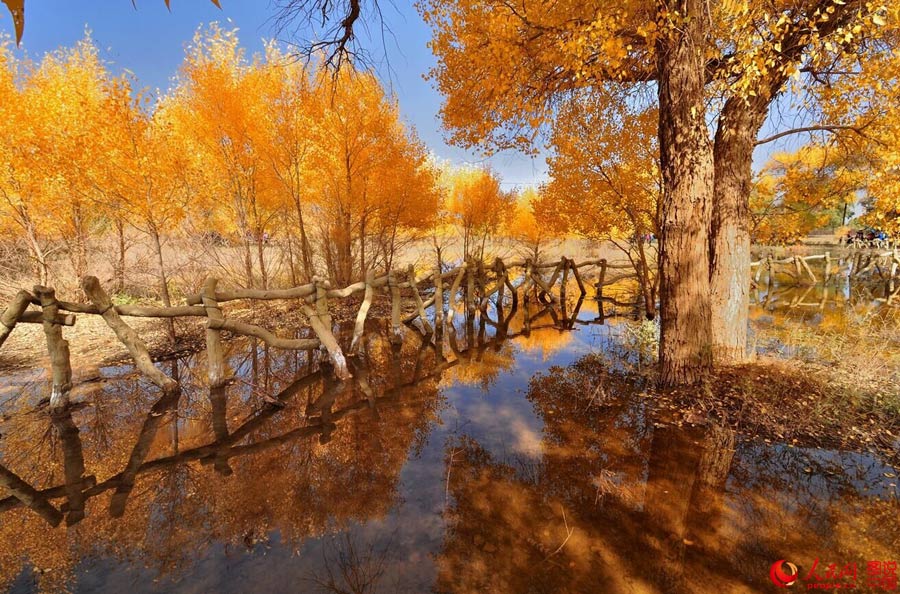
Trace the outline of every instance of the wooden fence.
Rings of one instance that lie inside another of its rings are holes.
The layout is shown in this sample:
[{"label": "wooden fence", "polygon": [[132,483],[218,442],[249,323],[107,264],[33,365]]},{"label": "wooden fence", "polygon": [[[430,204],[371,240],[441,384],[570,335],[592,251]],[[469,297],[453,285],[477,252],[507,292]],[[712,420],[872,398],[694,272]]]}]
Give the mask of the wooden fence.
[{"label": "wooden fence", "polygon": [[[369,270],[363,280],[342,288],[333,288],[327,280],[315,277],[310,284],[284,289],[220,289],[218,279],[208,278],[199,294],[187,296],[185,305],[169,307],[115,305],[95,277],[85,277],[81,283],[89,303],[76,303],[58,300],[52,287],[35,286],[32,291],[21,290],[0,316],[0,347],[18,323],[42,323],[51,365],[51,409],[66,407],[73,381],[68,342],[63,338],[62,327],[75,325],[76,314],[101,316],[132,357],[138,370],[167,394],[177,390],[176,382],[154,366],[145,343],[123,317],[205,319],[209,385],[216,389],[228,381],[222,332],[257,338],[274,348],[298,350],[325,349],[339,379],[347,379],[351,376],[343,348],[333,333],[331,303],[362,295],[347,355],[354,356],[365,330],[365,323],[376,293],[387,294],[391,305],[391,323],[395,342],[400,339],[402,325],[418,323],[424,335],[440,334],[445,326],[452,327],[454,317],[460,309],[470,315],[486,309],[492,297],[501,303],[508,295],[515,307],[521,293],[525,300],[531,296],[554,305],[566,300],[570,275],[582,296],[587,295],[586,270],[596,273],[593,284],[602,300],[603,287],[634,276],[631,263],[614,263],[592,258],[579,263],[565,257],[553,262],[508,261],[498,258],[491,263],[470,260],[447,271],[437,269],[419,278],[412,267],[378,276]],[[860,276],[871,273],[893,281],[900,269],[900,252],[855,252],[833,259],[830,254],[777,258],[769,255],[751,264],[754,284],[758,285],[763,269],[767,270],[770,285],[776,274],[785,273],[801,283],[827,282],[841,274]],[[313,335],[307,338],[284,338],[265,328],[226,317],[223,306],[233,300],[293,300],[298,303]],[[413,310],[405,314],[404,296]],[[632,269],[631,273],[614,272]]]},{"label": "wooden fence", "polygon": [[[790,276],[798,283],[827,283],[839,277],[858,278],[868,274],[876,274],[883,280],[890,281],[896,278],[900,269],[900,250],[895,250],[880,252],[869,250],[844,251],[839,255],[833,257],[830,251],[823,254],[805,256],[797,255],[779,258],[770,253],[751,263],[754,285],[759,284],[763,270],[767,270],[767,283],[773,285],[776,273]],[[818,276],[814,268],[818,270]]]},{"label": "wooden fence", "polygon": [[[18,323],[41,323],[43,327],[51,363],[51,409],[60,410],[66,406],[72,385],[72,373],[68,342],[63,338],[62,327],[75,324],[76,314],[101,316],[130,354],[138,370],[165,393],[177,391],[177,383],[154,366],[145,343],[123,317],[205,319],[209,385],[214,389],[223,386],[228,381],[222,331],[260,339],[273,348],[297,350],[325,349],[338,377],[343,380],[351,377],[345,354],[334,333],[330,305],[335,301],[362,294],[348,351],[349,357],[355,354],[365,330],[365,322],[376,293],[381,292],[390,297],[393,340],[400,341],[402,325],[418,322],[425,335],[441,333],[445,325],[451,327],[458,308],[470,315],[486,309],[492,296],[502,303],[508,291],[514,307],[521,294],[525,300],[531,295],[547,303],[565,302],[569,275],[573,278],[582,296],[587,293],[584,277],[584,269],[599,270],[594,284],[600,297],[603,287],[631,275],[613,275],[612,271],[632,268],[628,263],[608,263],[604,258],[580,262],[564,257],[555,262],[534,262],[528,259],[506,262],[497,257],[492,264],[472,260],[446,271],[438,269],[418,279],[413,267],[376,277],[374,271],[367,272],[365,279],[343,288],[333,288],[327,280],[316,277],[309,284],[285,289],[220,289],[218,279],[207,278],[200,293],[188,296],[185,305],[169,307],[114,305],[96,277],[86,276],[81,283],[89,303],[76,303],[58,300],[52,287],[35,286],[32,291],[20,291],[0,317],[0,347]],[[314,338],[283,338],[260,326],[227,318],[222,305],[235,300],[295,300],[307,319]],[[413,312],[404,313],[403,296],[411,300]]]},{"label": "wooden fence", "polygon": [[[399,371],[393,375],[394,386],[376,394],[369,382],[369,370],[363,362],[351,359],[347,362],[354,375],[347,381],[335,382],[321,368],[295,380],[278,394],[266,395],[262,407],[231,431],[226,420],[225,389],[209,388],[214,441],[169,456],[148,460],[152,444],[163,422],[164,415],[179,406],[180,390],[168,391],[153,405],[139,431],[128,459],[120,472],[98,483],[96,476],[87,472],[77,429],[69,408],[51,416],[51,421],[61,437],[65,482],[48,488],[39,489],[0,463],[0,486],[9,492],[9,496],[0,499],[0,514],[24,506],[41,516],[50,526],[57,526],[64,520],[69,526],[85,518],[87,501],[110,491],[109,515],[116,518],[124,515],[130,496],[139,477],[144,474],[193,462],[211,466],[217,472],[226,476],[232,473],[229,461],[306,437],[317,436],[321,444],[327,443],[344,420],[368,410],[379,415],[416,402],[404,396],[410,388],[429,381],[439,381],[444,372],[458,365],[479,364],[488,349],[499,350],[504,342],[541,328],[571,328],[576,322],[582,324],[603,323],[602,317],[593,322],[577,320],[577,313],[583,299],[581,297],[567,322],[564,304],[546,303],[534,313],[526,312],[521,330],[509,332],[510,322],[515,312],[515,307],[494,322],[482,315],[477,332],[471,323],[466,323],[466,342],[460,345],[455,332],[448,332],[448,345],[453,357],[445,357],[443,341],[432,341],[429,336],[416,332],[421,341],[410,378],[401,378]],[[303,424],[279,433],[259,432],[287,403],[317,384],[322,384],[322,393],[307,405]],[[338,394],[347,389],[356,390],[363,397],[337,407]],[[423,362],[429,352],[434,352],[434,366],[428,366]],[[495,327],[494,336],[485,336],[484,328],[489,324]],[[548,315],[554,318],[552,322],[540,321]],[[560,326],[557,311],[562,313],[563,322]],[[53,501],[59,499],[65,500],[60,506]]]}]

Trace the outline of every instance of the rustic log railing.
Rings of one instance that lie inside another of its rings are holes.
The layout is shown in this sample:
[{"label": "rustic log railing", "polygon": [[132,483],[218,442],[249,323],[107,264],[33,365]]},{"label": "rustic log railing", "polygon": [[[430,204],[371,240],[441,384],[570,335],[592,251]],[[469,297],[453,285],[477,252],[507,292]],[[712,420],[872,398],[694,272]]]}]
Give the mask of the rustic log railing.
[{"label": "rustic log railing", "polygon": [[[345,353],[334,333],[329,303],[361,294],[363,299],[358,309],[348,353],[354,356],[365,330],[365,323],[376,293],[386,294],[391,304],[392,341],[400,341],[402,326],[418,323],[425,335],[441,334],[445,325],[451,325],[459,307],[471,317],[487,308],[490,298],[503,302],[507,289],[515,307],[521,294],[526,301],[533,295],[543,303],[556,304],[565,301],[569,275],[573,278],[582,297],[587,294],[584,270],[597,269],[595,284],[598,299],[604,299],[603,287],[635,276],[631,263],[615,263],[593,258],[579,263],[565,257],[555,262],[534,262],[528,259],[506,262],[498,257],[491,265],[473,259],[446,271],[436,269],[418,278],[413,267],[375,277],[374,271],[367,272],[364,279],[341,289],[332,288],[328,281],[318,277],[305,285],[283,289],[220,289],[217,278],[208,278],[200,293],[188,296],[185,305],[169,307],[115,305],[95,277],[84,277],[82,287],[90,303],[76,303],[58,300],[52,288],[37,286],[31,291],[20,291],[0,316],[0,347],[18,323],[42,323],[51,364],[51,409],[58,410],[67,406],[72,377],[68,342],[63,339],[62,327],[74,325],[77,314],[101,316],[129,352],[139,370],[166,394],[176,389],[176,383],[153,365],[147,345],[123,317],[169,318],[205,318],[209,385],[216,389],[228,381],[222,332],[257,338],[273,348],[305,351],[319,349],[326,351],[339,380],[351,377]],[[768,282],[771,286],[776,274],[788,274],[798,282],[825,283],[843,273],[856,277],[872,273],[892,281],[900,271],[900,250],[881,253],[855,253],[832,259],[830,253],[775,259],[771,254],[751,264],[753,284],[758,286],[763,269],[768,270]],[[302,338],[284,338],[263,327],[227,318],[222,305],[237,300],[297,300],[313,336]],[[404,314],[404,293],[413,309]],[[632,271],[624,274],[611,274],[619,269]]]},{"label": "rustic log railing", "polygon": [[[631,269],[629,263],[610,263],[603,259],[590,259],[579,263],[564,257],[555,262],[534,262],[528,259],[505,262],[498,257],[489,267],[480,261],[469,260],[447,271],[436,270],[417,278],[413,266],[376,277],[374,271],[367,272],[363,280],[340,289],[332,288],[327,280],[317,277],[305,285],[283,289],[220,288],[218,279],[207,278],[200,293],[188,296],[185,305],[166,307],[115,305],[95,277],[85,277],[81,285],[90,303],[77,303],[57,300],[53,289],[37,286],[31,291],[20,291],[0,316],[0,347],[18,323],[39,323],[43,325],[52,371],[51,410],[61,410],[67,405],[72,379],[68,342],[63,339],[61,328],[75,324],[76,314],[100,316],[125,346],[141,372],[166,394],[177,390],[176,383],[153,365],[146,342],[124,321],[123,317],[169,318],[205,318],[209,385],[215,389],[228,382],[222,331],[259,339],[274,348],[305,351],[319,349],[326,351],[338,379],[348,379],[351,375],[345,354],[333,331],[330,302],[362,294],[362,301],[357,313],[348,353],[354,356],[365,330],[365,323],[377,291],[386,294],[391,302],[392,341],[400,341],[402,325],[418,323],[426,335],[441,334],[445,325],[450,325],[459,305],[470,315],[486,309],[491,298],[503,301],[507,289],[515,307],[521,294],[526,301],[532,295],[543,302],[557,304],[566,298],[566,284],[571,273],[583,298],[587,291],[582,271],[591,267],[600,270],[595,285],[599,298],[603,287],[633,275],[606,276],[609,271]],[[284,338],[263,327],[227,318],[222,305],[237,300],[297,300],[313,336],[306,338]],[[404,315],[403,292],[414,307]],[[38,306],[40,310],[28,310],[28,306]],[[560,296],[553,294],[558,284]]]},{"label": "rustic log railing", "polygon": [[[808,283],[817,284],[821,282],[827,283],[833,279],[843,276],[851,278],[858,278],[868,274],[877,274],[880,279],[890,281],[896,278],[900,272],[900,250],[878,252],[869,250],[865,251],[844,251],[834,257],[830,251],[825,253],[805,256],[797,255],[779,258],[770,253],[751,263],[754,284],[758,285],[764,270],[766,271],[768,284],[773,284],[776,274],[783,274],[793,277],[796,282],[803,284]],[[818,269],[821,277],[813,270],[814,266]]]},{"label": "rustic log railing", "polygon": [[[421,342],[411,379],[394,374],[394,386],[376,394],[368,382],[368,369],[362,361],[350,361],[354,376],[347,382],[334,382],[321,368],[296,380],[277,394],[266,397],[263,405],[233,430],[229,430],[226,415],[225,391],[211,386],[209,391],[214,439],[204,445],[159,458],[149,459],[152,444],[163,423],[164,416],[179,405],[180,391],[164,393],[149,411],[137,435],[131,453],[120,472],[100,482],[92,474],[85,474],[84,459],[70,409],[51,417],[53,422],[68,438],[62,441],[65,483],[42,489],[36,488],[0,462],[0,485],[10,494],[0,499],[0,514],[22,507],[28,507],[52,526],[58,526],[64,518],[69,525],[85,518],[85,502],[113,490],[108,509],[110,517],[121,517],[126,511],[128,501],[138,478],[143,474],[193,462],[211,466],[223,476],[233,474],[228,461],[308,437],[318,436],[320,443],[327,443],[345,420],[367,411],[380,416],[418,401],[407,397],[409,388],[431,381],[438,382],[445,371],[462,364],[478,364],[488,349],[500,350],[504,342],[543,328],[567,329],[558,323],[558,315],[567,316],[564,306],[558,313],[553,304],[546,304],[535,313],[526,312],[523,328],[511,333],[508,328],[516,307],[495,322],[482,316],[477,336],[473,324],[467,324],[465,346],[460,344],[454,330],[448,333],[452,359],[443,355],[443,342],[432,342],[427,335],[416,333]],[[273,434],[258,431],[291,401],[316,384],[322,384],[321,394],[307,405],[301,425]],[[336,407],[337,395],[341,390],[357,388],[364,397]],[[428,350],[434,352],[434,364],[429,369],[421,363]],[[484,337],[485,324],[495,327],[494,336]],[[572,314],[574,320],[583,299],[579,299]],[[553,319],[553,323],[538,323],[548,315]]]}]

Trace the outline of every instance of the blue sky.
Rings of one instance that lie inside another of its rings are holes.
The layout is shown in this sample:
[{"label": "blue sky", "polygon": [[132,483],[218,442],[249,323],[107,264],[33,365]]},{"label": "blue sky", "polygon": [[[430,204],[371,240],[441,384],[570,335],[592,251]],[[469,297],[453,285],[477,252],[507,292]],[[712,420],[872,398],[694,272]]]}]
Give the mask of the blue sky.
[{"label": "blue sky", "polygon": [[[129,0],[74,1],[70,0],[27,0],[25,32],[20,51],[36,57],[62,46],[68,46],[82,38],[86,27],[90,28],[94,39],[114,71],[126,69],[134,73],[143,86],[165,90],[182,60],[184,48],[199,26],[213,21],[239,28],[241,41],[251,53],[261,50],[262,40],[274,36],[270,20],[274,11],[267,0],[221,0],[222,11],[207,0],[173,0],[171,13],[166,9],[163,0],[137,0],[137,11]],[[389,39],[386,52],[382,52],[380,38],[376,44],[375,59],[386,53],[391,69],[389,76],[380,72],[398,98],[403,117],[416,128],[421,137],[437,156],[457,164],[485,162],[481,155],[449,146],[445,143],[437,115],[442,98],[423,77],[434,63],[434,58],[426,46],[431,33],[409,2],[398,1],[396,7],[384,2],[385,20],[395,36]],[[546,165],[543,157],[532,158],[516,153],[503,153],[486,160],[502,175],[506,189],[534,184],[545,179]],[[12,36],[12,22],[4,7],[0,5],[0,30]]]},{"label": "blue sky", "polygon": [[[143,86],[165,90],[182,60],[184,49],[198,27],[214,21],[239,29],[242,42],[250,53],[261,51],[263,39],[272,37],[274,32],[271,20],[275,10],[268,0],[221,0],[222,10],[217,9],[209,0],[171,0],[171,13],[165,7],[164,0],[137,0],[137,10],[130,0],[27,0],[25,36],[20,51],[36,57],[62,46],[71,45],[82,38],[87,26],[113,71],[126,69],[135,74]],[[374,40],[366,38],[366,30],[360,31],[365,45],[373,49],[374,58],[379,59],[380,76],[398,98],[403,116],[438,157],[456,164],[489,163],[501,176],[506,189],[535,185],[546,179],[545,156],[532,158],[515,152],[507,152],[485,159],[481,154],[446,145],[437,115],[442,98],[423,77],[436,62],[427,45],[431,32],[408,1],[382,2],[386,24],[392,32],[383,51],[380,35]],[[774,150],[795,150],[809,136],[793,136],[758,149],[754,156],[754,168],[760,169]],[[799,124],[792,121],[792,110],[786,104],[780,116],[774,109],[760,136]],[[12,21],[4,6],[0,6],[0,31],[12,37]],[[384,67],[383,55],[390,64],[390,71]]]}]

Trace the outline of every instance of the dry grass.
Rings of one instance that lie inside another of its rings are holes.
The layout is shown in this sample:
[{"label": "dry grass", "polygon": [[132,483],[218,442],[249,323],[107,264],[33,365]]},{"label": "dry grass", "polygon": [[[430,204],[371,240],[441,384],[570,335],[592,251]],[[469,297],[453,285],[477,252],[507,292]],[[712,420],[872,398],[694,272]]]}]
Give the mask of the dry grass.
[{"label": "dry grass", "polygon": [[814,325],[798,320],[788,319],[769,329],[758,332],[757,340],[761,343],[781,344],[798,374],[812,377],[825,384],[832,399],[866,412],[900,416],[900,311],[890,308],[860,311],[848,309],[838,323]]}]

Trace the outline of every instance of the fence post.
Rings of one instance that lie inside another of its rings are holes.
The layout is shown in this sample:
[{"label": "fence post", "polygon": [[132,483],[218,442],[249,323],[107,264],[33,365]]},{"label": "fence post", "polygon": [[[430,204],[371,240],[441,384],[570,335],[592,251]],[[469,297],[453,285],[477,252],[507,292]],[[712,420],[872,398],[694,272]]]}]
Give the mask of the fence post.
[{"label": "fence post", "polygon": [[29,306],[31,299],[31,294],[24,290],[20,290],[0,317],[0,345],[1,347],[16,325],[19,318]]},{"label": "fence post", "polygon": [[531,259],[526,257],[523,269],[523,280],[520,286],[523,297],[523,303],[527,304],[529,302],[528,293],[533,283],[531,276]]},{"label": "fence post", "polygon": [[134,361],[137,368],[166,394],[172,394],[178,390],[177,381],[167,376],[158,369],[153,363],[146,345],[132,328],[122,320],[107,294],[101,286],[98,279],[92,276],[86,276],[82,281],[82,287],[85,293],[100,312],[101,316],[128,350]]},{"label": "fence post", "polygon": [[225,372],[224,351],[221,338],[221,332],[217,324],[225,320],[215,296],[215,291],[218,280],[214,278],[208,278],[205,282],[201,294],[201,299],[207,315],[207,324],[206,335],[209,383],[211,388],[219,388],[225,385]]},{"label": "fence post", "polygon": [[333,334],[330,327],[325,324],[317,310],[312,307],[306,302],[301,300],[301,310],[308,318],[312,329],[320,341],[322,346],[328,353],[334,367],[335,373],[339,379],[346,380],[352,377],[349,371],[346,359],[341,349],[339,344]]},{"label": "fence post", "polygon": [[804,258],[800,257],[799,260],[802,264],[809,276],[813,284],[817,284],[818,280],[811,268]]},{"label": "fence post", "polygon": [[45,334],[51,363],[52,379],[52,388],[50,400],[50,408],[54,411],[63,410],[69,403],[69,393],[72,387],[72,375],[69,346],[68,342],[63,339],[61,327],[55,323],[59,308],[54,289],[42,286],[34,286],[33,291],[39,300],[42,308],[43,329]]},{"label": "fence post", "polygon": [[408,281],[412,290],[414,301],[417,307],[423,328],[428,335],[433,334],[433,329],[428,320],[422,299],[421,298],[417,285],[414,266],[411,263],[408,267]]},{"label": "fence post", "polygon": [[603,295],[603,287],[605,282],[605,278],[607,269],[607,261],[604,257],[600,262],[600,268],[601,266],[599,277],[596,285],[597,293],[597,299],[602,299]]},{"label": "fence post", "polygon": [[480,257],[477,263],[477,280],[476,295],[478,295],[478,306],[482,307],[486,291],[487,279],[483,261]]},{"label": "fence post", "polygon": [[501,258],[497,257],[494,263],[493,269],[497,277],[496,281],[498,285],[497,293],[498,295],[497,299],[498,309],[502,309],[502,304],[504,299],[506,280],[507,282],[507,275],[504,263]]},{"label": "fence post", "polygon": [[476,308],[475,307],[475,278],[476,270],[471,259],[470,258],[467,268],[466,302],[466,307],[467,315],[470,317],[474,316]]},{"label": "fence post", "polygon": [[360,341],[363,335],[365,322],[373,297],[373,289],[372,285],[375,279],[375,274],[373,269],[366,272],[365,281],[365,289],[364,298],[361,305],[356,319],[353,337],[351,343],[349,354],[352,355],[356,353]]},{"label": "fence post", "polygon": [[434,325],[437,333],[437,337],[440,338],[443,328],[443,309],[444,305],[443,294],[443,283],[440,264],[434,269],[434,286],[435,290],[434,295],[434,306],[435,310],[434,319]]},{"label": "fence post", "polygon": [[388,284],[391,296],[391,313],[392,327],[391,344],[400,344],[402,341],[401,318],[401,294],[395,278],[393,272],[388,272]]},{"label": "fence post", "polygon": [[452,326],[453,321],[455,314],[458,293],[462,280],[466,273],[467,269],[467,263],[462,263],[452,284],[451,285],[448,297],[448,304],[447,323]]},{"label": "fence post", "polygon": [[582,297],[587,294],[587,292],[577,267],[574,260],[570,259],[569,262],[569,266],[579,288],[580,294]]},{"label": "fence post", "polygon": [[320,318],[327,327],[331,328],[333,324],[328,305],[327,290],[331,289],[331,284],[328,280],[314,277],[314,281],[316,289],[316,309]]}]

